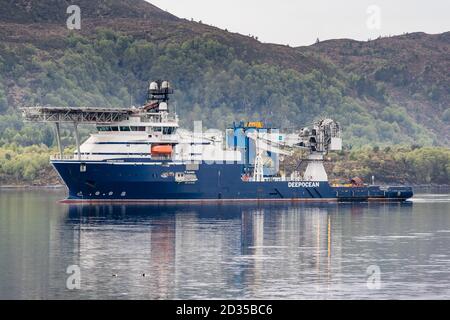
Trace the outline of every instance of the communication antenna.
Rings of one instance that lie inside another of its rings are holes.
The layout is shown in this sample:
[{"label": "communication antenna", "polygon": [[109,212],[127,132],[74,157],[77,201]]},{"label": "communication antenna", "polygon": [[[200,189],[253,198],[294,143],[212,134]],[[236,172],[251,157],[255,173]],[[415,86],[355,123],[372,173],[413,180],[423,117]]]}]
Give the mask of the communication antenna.
[{"label": "communication antenna", "polygon": [[150,101],[155,102],[163,102],[167,103],[169,100],[169,94],[173,94],[173,90],[170,86],[169,82],[165,80],[159,80],[151,82],[150,81],[147,99],[149,103]]}]

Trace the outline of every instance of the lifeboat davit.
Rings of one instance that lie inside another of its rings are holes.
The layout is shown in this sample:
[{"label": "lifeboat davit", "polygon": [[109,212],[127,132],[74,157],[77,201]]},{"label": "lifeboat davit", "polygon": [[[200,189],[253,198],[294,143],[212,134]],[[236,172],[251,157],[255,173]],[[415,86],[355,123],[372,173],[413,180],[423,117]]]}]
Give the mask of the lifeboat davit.
[{"label": "lifeboat davit", "polygon": [[171,145],[155,145],[151,147],[151,154],[154,155],[168,155],[172,154],[173,149]]}]

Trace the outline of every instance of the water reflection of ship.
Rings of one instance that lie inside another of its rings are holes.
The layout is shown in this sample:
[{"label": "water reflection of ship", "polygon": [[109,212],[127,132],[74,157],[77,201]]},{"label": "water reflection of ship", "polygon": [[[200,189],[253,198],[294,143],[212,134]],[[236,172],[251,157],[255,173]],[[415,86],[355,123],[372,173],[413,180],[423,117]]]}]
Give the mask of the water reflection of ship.
[{"label": "water reflection of ship", "polygon": [[[170,297],[173,293],[173,282],[172,275],[174,271],[175,249],[175,216],[170,213],[159,215],[155,208],[149,207],[139,207],[103,205],[104,206],[68,206],[69,222],[78,225],[78,241],[79,263],[83,273],[88,275],[88,281],[94,281],[97,287],[101,281],[113,281],[129,288],[137,288],[145,298],[162,299]],[[145,290],[145,285],[151,285],[152,291]],[[112,274],[117,275],[117,278],[111,279]]]},{"label": "water reflection of ship", "polygon": [[[353,212],[365,213],[371,210],[383,211],[396,210],[389,204],[371,204],[334,205],[333,204],[295,205],[277,204],[260,206],[249,205],[161,206],[136,205],[132,206],[68,206],[68,222],[77,225],[80,257],[80,264],[95,274],[95,269],[104,268],[104,264],[96,263],[96,256],[105,250],[111,254],[111,261],[127,260],[120,266],[134,275],[126,277],[129,287],[137,287],[145,291],[147,298],[184,298],[175,294],[180,291],[201,292],[212,289],[218,297],[223,297],[223,289],[232,287],[241,292],[234,295],[244,294],[251,295],[260,291],[266,281],[277,281],[281,291],[284,286],[300,286],[308,277],[308,282],[326,286],[340,281],[339,276],[342,272],[341,264],[344,247],[341,239],[358,215],[344,213]],[[398,210],[403,210],[409,206],[402,203]],[[146,272],[145,282],[138,276]]]},{"label": "water reflection of ship", "polygon": [[[337,205],[331,205],[313,206],[304,205],[285,208],[281,210],[268,212],[263,209],[245,211],[242,216],[242,236],[241,251],[242,255],[252,257],[253,264],[246,273],[248,277],[247,282],[255,281],[250,286],[255,285],[255,290],[260,282],[269,276],[268,272],[272,272],[279,279],[288,279],[294,274],[314,274],[315,280],[330,280],[332,268],[340,270],[340,265],[332,265],[332,256],[341,255],[341,238],[339,233],[332,233],[332,222],[337,211]],[[335,263],[340,263],[340,259],[335,259]],[[283,261],[282,266],[279,261]]]},{"label": "water reflection of ship", "polygon": [[[146,290],[145,297],[155,299],[162,299],[172,297],[178,286],[184,286],[192,281],[197,282],[205,281],[214,282],[217,276],[225,273],[219,262],[211,265],[205,272],[198,272],[199,268],[191,268],[194,263],[204,263],[196,257],[196,252],[213,252],[217,255],[233,246],[225,239],[225,235],[212,232],[207,235],[209,241],[203,241],[202,220],[213,220],[222,227],[237,230],[240,213],[238,206],[150,206],[140,205],[130,206],[97,205],[93,206],[68,206],[68,223],[75,225],[77,239],[76,244],[79,255],[78,264],[82,267],[83,273],[90,275],[97,284],[100,280],[93,276],[98,274],[96,270],[105,268],[105,261],[100,261],[99,256],[105,256],[104,252],[109,252],[111,260],[121,265],[108,264],[109,270],[103,273],[105,279],[112,274],[118,274],[118,279],[129,288],[138,287],[145,285],[150,287],[152,291]],[[233,237],[239,242],[239,235],[237,231]],[[118,243],[119,238],[123,239],[123,244]],[[122,234],[118,238],[113,233]],[[121,263],[117,259],[126,261]],[[124,269],[127,274],[123,275]]]},{"label": "water reflection of ship", "polygon": [[352,216],[356,216],[361,215],[370,211],[381,211],[386,213],[396,211],[396,210],[409,211],[408,208],[412,209],[413,202],[407,201],[405,202],[394,202],[378,203],[374,202],[364,203],[355,203],[349,202],[345,203],[340,203],[338,207],[342,211],[348,209],[350,210]]}]

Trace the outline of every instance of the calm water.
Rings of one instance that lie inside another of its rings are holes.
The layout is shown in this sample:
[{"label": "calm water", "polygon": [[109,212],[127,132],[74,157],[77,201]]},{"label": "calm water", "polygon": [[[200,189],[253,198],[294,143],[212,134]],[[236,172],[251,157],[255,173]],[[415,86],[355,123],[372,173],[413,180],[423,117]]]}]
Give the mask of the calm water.
[{"label": "calm water", "polygon": [[[69,206],[56,202],[64,197],[63,191],[4,191],[0,192],[0,298],[7,299],[100,299],[104,298],[129,299],[268,298],[272,299],[401,298],[450,298],[450,194],[418,194],[412,202],[401,204],[312,204],[168,206],[131,205]],[[71,265],[79,265],[81,273],[81,289],[69,290],[66,286],[66,268]],[[368,269],[381,271],[369,277]]]}]

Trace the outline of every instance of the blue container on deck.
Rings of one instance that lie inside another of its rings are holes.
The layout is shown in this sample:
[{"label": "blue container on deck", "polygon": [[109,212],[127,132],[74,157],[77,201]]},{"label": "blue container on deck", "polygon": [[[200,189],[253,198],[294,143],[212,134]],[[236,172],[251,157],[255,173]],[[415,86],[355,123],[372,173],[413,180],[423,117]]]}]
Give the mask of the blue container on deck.
[{"label": "blue container on deck", "polygon": [[[276,128],[264,127],[262,122],[241,122],[239,124],[233,123],[233,127],[226,130],[226,144],[228,148],[236,149],[241,149],[245,166],[245,170],[249,171],[253,170],[256,153],[256,149],[255,142],[247,136],[247,133],[253,132],[266,133],[276,133],[280,130]],[[265,176],[273,176],[277,174],[279,167],[279,155],[275,153],[267,152],[263,155],[267,158],[270,158],[270,164],[265,166],[263,170]]]}]

